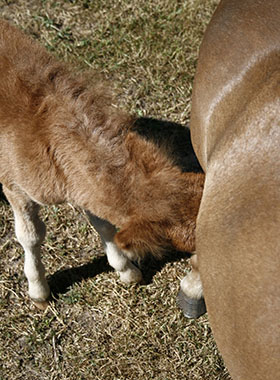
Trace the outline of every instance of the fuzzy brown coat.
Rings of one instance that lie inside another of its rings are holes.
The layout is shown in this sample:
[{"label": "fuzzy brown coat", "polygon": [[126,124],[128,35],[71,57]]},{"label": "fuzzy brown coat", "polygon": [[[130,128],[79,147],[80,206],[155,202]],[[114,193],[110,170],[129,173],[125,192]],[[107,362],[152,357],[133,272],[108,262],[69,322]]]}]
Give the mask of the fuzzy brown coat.
[{"label": "fuzzy brown coat", "polygon": [[121,228],[114,238],[119,248],[129,251],[131,256],[139,257],[148,252],[158,255],[165,249],[170,247],[191,252],[195,247],[194,233],[196,217],[202,193],[204,178],[202,174],[182,173],[167,156],[165,151],[141,137],[132,130],[135,119],[115,107],[109,90],[104,83],[85,73],[76,73],[64,63],[60,63],[43,48],[6,22],[0,21],[0,70],[1,74],[0,93],[0,180],[7,192],[21,193],[37,203],[46,205],[70,202]]}]

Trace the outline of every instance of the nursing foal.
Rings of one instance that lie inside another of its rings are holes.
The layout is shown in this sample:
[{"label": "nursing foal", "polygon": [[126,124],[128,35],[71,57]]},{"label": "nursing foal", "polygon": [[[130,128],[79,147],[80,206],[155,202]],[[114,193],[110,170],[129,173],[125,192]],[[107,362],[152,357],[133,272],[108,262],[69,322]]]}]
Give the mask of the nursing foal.
[{"label": "nursing foal", "polygon": [[46,307],[50,292],[40,257],[40,247],[45,235],[45,226],[38,216],[39,206],[69,202],[86,210],[94,227],[101,236],[110,265],[119,272],[121,280],[127,282],[139,282],[142,278],[141,271],[130,261],[140,258],[149,251],[158,257],[165,249],[172,248],[190,252],[194,250],[194,229],[204,181],[203,175],[191,173],[182,173],[159,147],[141,137],[133,130],[134,118],[117,109],[112,103],[110,93],[103,84],[83,74],[73,74],[66,65],[58,62],[41,47],[7,22],[0,21],[0,67],[1,73],[0,94],[0,179],[5,193],[14,211],[16,235],[25,252],[25,273],[28,280],[29,294],[39,308]]}]

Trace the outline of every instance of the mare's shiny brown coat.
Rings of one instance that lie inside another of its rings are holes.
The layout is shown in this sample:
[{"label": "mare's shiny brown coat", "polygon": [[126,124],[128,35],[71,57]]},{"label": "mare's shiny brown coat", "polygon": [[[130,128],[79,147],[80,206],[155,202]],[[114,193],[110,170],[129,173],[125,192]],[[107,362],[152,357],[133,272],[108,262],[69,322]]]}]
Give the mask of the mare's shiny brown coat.
[{"label": "mare's shiny brown coat", "polygon": [[223,0],[219,6],[207,30],[201,47],[193,95],[191,122],[191,130],[193,145],[206,174],[205,188],[197,222],[197,251],[205,299],[213,332],[219,348],[234,380],[280,380],[280,4],[279,0]]}]

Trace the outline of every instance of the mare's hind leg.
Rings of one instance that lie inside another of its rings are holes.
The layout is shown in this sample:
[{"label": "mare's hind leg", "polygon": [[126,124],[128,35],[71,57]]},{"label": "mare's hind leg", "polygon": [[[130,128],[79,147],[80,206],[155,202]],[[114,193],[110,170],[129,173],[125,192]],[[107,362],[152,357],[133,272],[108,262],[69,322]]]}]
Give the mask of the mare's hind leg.
[{"label": "mare's hind leg", "polygon": [[28,293],[31,298],[39,308],[44,309],[47,305],[47,300],[50,294],[50,290],[45,277],[45,270],[40,257],[40,246],[45,236],[45,224],[38,218],[39,205],[34,202],[22,191],[16,187],[11,188],[3,187],[4,192],[13,209],[15,220],[15,230],[17,238],[24,250],[25,256],[24,271],[28,281]]},{"label": "mare's hind leg", "polygon": [[203,296],[203,292],[202,285],[198,269],[197,256],[196,254],[191,257],[192,270],[185,276],[181,282],[181,288],[177,298],[178,305],[183,311],[184,315],[188,318],[197,318],[206,312],[206,308]]},{"label": "mare's hind leg", "polygon": [[93,215],[88,212],[88,215],[91,223],[94,227],[101,237],[108,260],[109,264],[119,273],[121,281],[126,283],[139,282],[142,280],[142,274],[140,270],[134,265],[131,262],[114,243],[114,237],[116,233],[116,228],[110,223]]}]

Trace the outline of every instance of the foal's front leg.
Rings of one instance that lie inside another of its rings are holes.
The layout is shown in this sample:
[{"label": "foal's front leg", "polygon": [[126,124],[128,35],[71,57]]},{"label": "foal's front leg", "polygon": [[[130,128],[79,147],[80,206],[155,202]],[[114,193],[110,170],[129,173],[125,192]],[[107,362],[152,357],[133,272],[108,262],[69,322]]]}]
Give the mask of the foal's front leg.
[{"label": "foal's front leg", "polygon": [[91,223],[99,234],[102,240],[109,264],[119,273],[121,281],[128,283],[136,282],[137,283],[141,282],[142,278],[142,274],[140,270],[134,265],[132,263],[116,245],[114,242],[114,237],[117,231],[115,227],[110,223],[91,214],[92,213],[87,212],[89,218]]},{"label": "foal's front leg", "polygon": [[198,269],[197,255],[195,253],[191,258],[192,270],[185,276],[181,282],[180,292],[179,293],[177,299],[179,307],[183,310],[184,315],[188,318],[197,318],[206,312],[206,308],[204,299],[203,294],[203,290],[199,272]]},{"label": "foal's front leg", "polygon": [[14,187],[11,189],[4,186],[3,190],[13,210],[15,219],[15,230],[17,238],[24,250],[25,256],[24,271],[28,281],[28,291],[29,295],[38,308],[46,309],[48,299],[50,294],[50,289],[45,277],[45,270],[40,258],[40,246],[45,236],[45,224],[38,218],[39,205],[34,202],[22,191],[18,188]]}]

